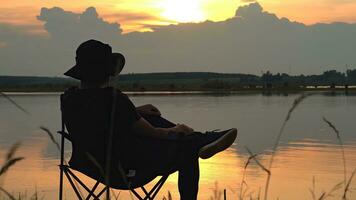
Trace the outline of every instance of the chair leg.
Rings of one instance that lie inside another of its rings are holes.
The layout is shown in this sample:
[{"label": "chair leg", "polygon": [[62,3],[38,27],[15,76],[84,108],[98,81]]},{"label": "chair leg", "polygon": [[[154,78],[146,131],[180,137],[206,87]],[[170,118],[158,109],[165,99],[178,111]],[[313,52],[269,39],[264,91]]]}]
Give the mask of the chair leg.
[{"label": "chair leg", "polygon": [[[85,200],[90,200],[91,196],[92,198],[93,196],[94,200],[99,200],[101,195],[106,191],[107,191],[108,187],[104,187],[97,195],[95,195],[95,191],[100,183],[98,180],[90,190],[71,170],[66,168],[63,166],[61,166],[61,173],[64,173],[73,189],[79,200],[83,200],[83,198],[76,185],[74,181],[78,182],[88,193],[87,198],[86,196]],[[143,187],[141,187],[142,191],[144,192],[145,196],[144,198],[133,189],[131,189],[131,192],[135,195],[138,200],[153,200],[156,196],[164,184],[168,177],[168,175],[164,175],[166,176],[162,176],[149,192]],[[62,197],[63,187],[62,189],[60,186],[60,193],[59,195],[61,199]],[[61,181],[63,185],[63,178]]]},{"label": "chair leg", "polygon": [[142,187],[144,186],[140,187],[142,191],[143,191],[147,198],[148,195],[149,197],[150,195],[144,187]]},{"label": "chair leg", "polygon": [[[64,151],[65,139],[64,134],[61,134],[61,138],[60,155],[60,167],[59,165],[60,171],[60,175],[59,192],[59,200],[62,200],[63,198],[63,174],[64,166],[63,166],[65,161],[64,158]],[[63,98],[62,94],[60,97],[61,107],[61,131],[64,132],[65,132],[65,126],[63,118],[62,105],[62,96]]]},{"label": "chair leg", "polygon": [[67,171],[81,186],[89,193],[92,191],[77,177],[71,170],[67,169]]},{"label": "chair leg", "polygon": [[147,196],[146,196],[144,200],[148,200],[156,198],[155,197],[158,193],[161,188],[164,184],[168,177],[168,175],[164,175],[166,176],[162,176],[161,178],[150,191]]},{"label": "chair leg", "polygon": [[80,194],[73,181],[67,171],[68,170],[64,170],[64,172],[68,180],[76,194],[79,200],[83,200],[83,199]]},{"label": "chair leg", "polygon": [[131,191],[136,197],[136,198],[140,200],[145,200],[133,189],[131,189]]},{"label": "chair leg", "polygon": [[133,189],[131,189],[131,192],[140,200],[154,200],[154,199],[164,184],[168,177],[168,175],[164,176],[163,175],[160,179],[153,187],[150,191],[151,192],[147,192],[147,191],[144,187],[140,187],[144,193],[145,195],[145,197],[143,198]]},{"label": "chair leg", "polygon": [[[99,182],[98,180],[94,186],[93,186],[92,190],[91,190],[86,198],[86,200],[87,200],[91,199],[89,198],[95,195],[94,193],[99,184]],[[97,196],[93,198],[99,198]]]},{"label": "chair leg", "polygon": [[60,170],[60,176],[59,191],[59,200],[62,200],[63,198],[63,171],[62,166],[59,166]]},{"label": "chair leg", "polygon": [[159,183],[159,185],[153,193],[152,195],[152,199],[154,199],[164,184],[167,178],[168,177],[163,178],[163,176]]},{"label": "chair leg", "polygon": [[97,198],[99,199],[102,194],[104,194],[105,190],[106,192],[106,187],[105,187],[98,193]]},{"label": "chair leg", "polygon": [[102,193],[99,195],[95,195],[95,191],[97,188],[100,182],[98,180],[95,184],[91,190],[71,171],[72,170],[66,169],[64,172],[68,179],[70,183],[78,198],[82,200],[83,199],[77,188],[74,183],[74,182],[71,177],[73,177],[75,181],[77,181],[88,193],[87,197],[84,199],[89,200],[92,196],[95,200],[99,200],[100,195],[101,195]]}]

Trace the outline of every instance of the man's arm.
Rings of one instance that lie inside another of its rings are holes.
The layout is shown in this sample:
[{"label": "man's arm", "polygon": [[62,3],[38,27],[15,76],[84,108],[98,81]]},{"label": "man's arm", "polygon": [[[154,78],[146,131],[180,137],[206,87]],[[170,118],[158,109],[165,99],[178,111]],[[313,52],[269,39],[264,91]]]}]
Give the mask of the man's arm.
[{"label": "man's arm", "polygon": [[147,137],[158,138],[162,139],[169,138],[169,133],[171,132],[182,133],[186,135],[188,135],[194,132],[195,131],[191,128],[183,124],[179,124],[171,128],[160,128],[152,126],[149,122],[139,115],[139,111],[144,114],[154,114],[159,116],[161,114],[157,108],[150,104],[142,106],[136,108],[132,102],[131,102],[127,96],[126,97],[126,101],[127,105],[125,107],[127,115],[127,117],[131,123],[130,124],[133,130],[134,134],[145,136]]},{"label": "man's arm", "polygon": [[151,104],[149,104],[145,105],[136,107],[136,111],[141,114],[154,115],[160,116],[161,114],[159,110],[157,109],[159,108],[157,108]]},{"label": "man's arm", "polygon": [[191,128],[183,124],[178,124],[177,126],[170,128],[160,128],[154,127],[148,122],[143,118],[141,117],[140,119],[133,124],[133,130],[135,134],[141,135],[154,138],[163,139],[168,138],[168,135],[170,132],[181,133],[188,135],[194,132],[195,131]]}]

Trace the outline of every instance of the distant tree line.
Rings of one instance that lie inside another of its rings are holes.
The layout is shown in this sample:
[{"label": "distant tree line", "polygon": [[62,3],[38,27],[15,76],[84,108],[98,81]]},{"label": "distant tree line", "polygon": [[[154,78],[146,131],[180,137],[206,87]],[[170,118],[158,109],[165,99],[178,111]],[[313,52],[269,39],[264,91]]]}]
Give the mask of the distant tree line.
[{"label": "distant tree line", "polygon": [[[121,74],[114,80],[114,84],[123,90],[130,91],[168,90],[172,91],[207,90],[232,90],[255,89],[303,89],[313,87],[315,88],[320,86],[332,88],[339,86],[346,88],[350,86],[356,86],[356,69],[350,69],[344,73],[334,70],[326,71],[319,75],[291,75],[284,73],[278,73],[274,74],[268,71],[259,76],[251,74],[232,74],[204,72],[186,72],[164,73]],[[53,77],[40,77],[18,76],[0,76],[0,91],[62,91],[71,86],[77,86],[79,82],[69,78]]]},{"label": "distant tree line", "polygon": [[268,71],[261,76],[262,85],[267,86],[265,87],[282,86],[286,87],[297,86],[332,86],[330,87],[337,86],[345,86],[356,85],[356,69],[348,70],[344,73],[333,70],[326,71],[319,75],[302,75],[292,76],[285,73],[279,74],[281,73],[273,74]]}]

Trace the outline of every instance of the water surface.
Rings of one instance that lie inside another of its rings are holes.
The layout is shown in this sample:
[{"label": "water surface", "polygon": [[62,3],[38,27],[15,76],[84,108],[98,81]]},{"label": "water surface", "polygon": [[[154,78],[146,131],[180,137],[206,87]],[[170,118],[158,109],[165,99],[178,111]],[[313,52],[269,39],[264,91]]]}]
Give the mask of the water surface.
[{"label": "water surface", "polygon": [[[249,156],[244,147],[246,147],[259,154],[257,158],[265,165],[267,165],[275,139],[287,112],[298,94],[280,95],[265,95],[257,93],[241,93],[229,95],[201,95],[197,94],[175,95],[135,95],[129,96],[136,105],[151,103],[159,108],[164,116],[172,121],[189,125],[196,130],[202,131],[235,127],[239,129],[238,139],[232,147],[210,159],[200,161],[201,175],[199,199],[208,199],[214,195],[214,191],[221,191],[226,188],[228,199],[238,199],[244,167]],[[335,124],[339,130],[343,139],[347,165],[347,176],[356,166],[356,126],[355,122],[356,114],[356,95],[334,95],[327,93],[320,93],[307,99],[296,109],[286,127],[273,165],[270,189],[270,199],[285,199],[289,200],[312,199],[311,189],[318,198],[324,191],[328,192],[338,183],[342,182],[344,178],[343,165],[340,147],[335,135],[322,119],[323,115]],[[58,183],[58,151],[39,127],[43,126],[48,127],[54,134],[60,127],[60,119],[58,94],[18,94],[9,96],[28,110],[30,116],[17,109],[4,98],[0,96],[0,158],[4,157],[8,148],[14,143],[19,141],[23,143],[17,155],[27,157],[10,170],[3,181],[3,187],[12,192],[25,194],[29,197],[36,191],[46,199],[56,199]],[[245,198],[263,195],[266,177],[266,173],[255,163],[251,162],[245,171],[246,175],[243,191]],[[177,174],[173,174],[161,191],[160,196],[166,195],[169,190],[175,199],[179,199],[176,186]],[[75,199],[67,184],[65,196],[69,199]],[[121,199],[129,198],[128,192],[120,192]],[[356,180],[352,184],[351,190],[355,192]],[[340,195],[341,190],[337,190],[334,195]],[[67,158],[71,155],[68,149]],[[356,198],[354,193],[350,199]],[[313,178],[315,185],[313,190]]]}]

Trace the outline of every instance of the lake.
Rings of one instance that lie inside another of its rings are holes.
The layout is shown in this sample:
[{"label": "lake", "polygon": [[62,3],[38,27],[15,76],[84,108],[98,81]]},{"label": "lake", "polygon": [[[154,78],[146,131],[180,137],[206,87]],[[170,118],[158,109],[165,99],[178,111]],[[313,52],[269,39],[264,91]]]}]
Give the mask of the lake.
[{"label": "lake", "polygon": [[[252,160],[246,170],[243,170],[249,156],[245,147],[258,154],[257,158],[262,164],[267,166],[276,137],[289,109],[299,94],[282,94],[237,93],[233,94],[171,94],[129,95],[135,105],[150,104],[156,105],[160,110],[163,116],[175,122],[187,124],[196,130],[202,131],[235,127],[239,130],[238,138],[232,147],[208,160],[200,160],[201,173],[199,199],[210,199],[217,191],[222,192],[225,188],[228,199],[238,199],[242,180],[242,176],[245,171],[245,183],[243,189],[245,199],[251,197],[256,198],[259,194],[263,196],[267,174]],[[269,199],[281,199],[290,200],[313,199],[311,190],[318,199],[324,192],[328,193],[337,184],[344,180],[344,170],[341,150],[336,135],[332,130],[321,118],[325,117],[331,121],[337,128],[343,141],[347,168],[347,178],[356,166],[356,94],[350,94],[346,95],[342,93],[336,94],[323,92],[309,97],[296,108],[287,124],[283,133],[273,166],[269,194]],[[25,157],[25,160],[18,162],[0,181],[4,188],[16,194],[21,193],[29,198],[36,190],[43,199],[56,199],[58,194],[59,173],[58,168],[59,152],[39,126],[44,126],[48,128],[54,133],[60,129],[59,94],[8,94],[12,99],[27,110],[30,114],[25,114],[4,98],[0,96],[0,162],[5,156],[7,151],[13,143],[20,141],[22,145],[16,155]],[[177,174],[172,174],[159,194],[162,198],[170,190],[174,199],[178,199],[177,184]],[[351,184],[351,192],[349,199],[356,199],[356,179]],[[65,190],[66,199],[75,199],[74,194],[66,183]],[[336,196],[328,199],[340,199],[343,184],[341,188],[332,193]],[[120,191],[120,199],[129,199],[129,194],[125,191]],[[71,157],[69,148],[66,157]]]}]

